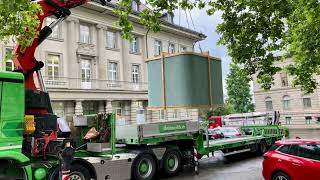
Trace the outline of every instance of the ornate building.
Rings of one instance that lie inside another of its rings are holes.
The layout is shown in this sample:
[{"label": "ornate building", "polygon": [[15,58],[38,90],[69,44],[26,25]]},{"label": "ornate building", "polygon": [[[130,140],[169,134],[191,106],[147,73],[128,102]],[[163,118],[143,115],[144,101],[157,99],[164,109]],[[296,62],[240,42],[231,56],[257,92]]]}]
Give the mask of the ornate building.
[{"label": "ornate building", "polygon": [[[257,82],[254,76],[254,92],[256,107],[256,112],[273,111],[280,111],[280,120],[282,124],[293,126],[297,125],[297,127],[302,125],[305,127],[314,126],[320,123],[320,113],[319,111],[320,107],[319,94],[320,92],[318,88],[313,94],[306,94],[298,87],[292,87],[292,78],[284,71],[283,71],[275,75],[274,84],[271,89],[267,91],[263,90]],[[278,67],[284,67],[291,63],[291,58],[277,64]]]},{"label": "ornate building", "polygon": [[[155,33],[149,31],[139,23],[139,10],[146,7],[137,1],[133,1],[133,12],[130,17],[134,24],[134,38],[132,42],[122,39],[120,35],[120,30],[113,25],[117,18],[113,12],[114,4],[113,1],[106,6],[102,6],[95,2],[90,2],[85,5],[72,10],[72,15],[63,22],[53,29],[53,32],[47,40],[37,49],[36,54],[37,59],[45,62],[45,66],[42,70],[45,83],[50,94],[54,111],[57,115],[62,117],[71,116],[75,114],[86,114],[115,111],[119,115],[125,118],[128,123],[135,121],[137,109],[142,108],[147,106],[147,73],[145,60],[149,57],[157,56],[162,52],[174,53],[184,51],[193,51],[193,45],[197,42],[204,39],[205,35],[174,24],[171,16],[167,13],[161,20],[161,32]],[[0,58],[5,59],[5,52],[12,51],[13,43],[0,45]],[[11,60],[2,61],[1,65],[2,70],[10,71],[15,68]],[[48,25],[54,21],[54,17],[49,17],[45,19],[44,25]],[[159,118],[163,117],[163,111],[155,112]]]}]

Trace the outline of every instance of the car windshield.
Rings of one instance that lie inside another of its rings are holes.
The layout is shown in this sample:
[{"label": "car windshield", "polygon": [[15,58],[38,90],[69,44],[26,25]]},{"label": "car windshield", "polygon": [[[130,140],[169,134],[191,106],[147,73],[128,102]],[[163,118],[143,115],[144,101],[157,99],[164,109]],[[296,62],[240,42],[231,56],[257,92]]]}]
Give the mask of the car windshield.
[{"label": "car windshield", "polygon": [[238,131],[234,128],[224,128],[220,130],[223,132],[226,133],[238,133]]},{"label": "car windshield", "polygon": [[214,134],[218,132],[220,130],[214,129],[208,129],[208,134]]}]

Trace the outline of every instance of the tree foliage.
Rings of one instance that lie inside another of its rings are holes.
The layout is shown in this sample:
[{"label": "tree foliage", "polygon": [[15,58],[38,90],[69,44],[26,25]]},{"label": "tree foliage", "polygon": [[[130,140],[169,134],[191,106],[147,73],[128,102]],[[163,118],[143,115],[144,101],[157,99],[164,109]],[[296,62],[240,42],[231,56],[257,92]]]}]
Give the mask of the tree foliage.
[{"label": "tree foliage", "polygon": [[228,94],[228,103],[232,106],[235,113],[242,113],[253,112],[254,110],[254,105],[252,102],[252,97],[250,93],[250,86],[249,81],[250,83],[250,78],[248,78],[247,73],[237,65],[232,63],[231,65],[230,63],[230,72],[227,77],[226,81]]},{"label": "tree foliage", "polygon": [[15,38],[21,45],[25,47],[29,45],[38,34],[37,29],[39,26],[39,21],[37,18],[37,14],[42,12],[40,7],[37,3],[32,3],[28,0],[0,0],[0,41],[7,41],[11,37]]},{"label": "tree foliage", "polygon": [[221,116],[228,115],[234,113],[234,109],[232,105],[231,105],[228,100],[223,107],[219,107],[212,111],[211,116],[213,115],[214,116]]},{"label": "tree foliage", "polygon": [[[249,77],[250,76],[257,73],[258,81],[264,89],[268,89],[272,86],[275,74],[282,70],[273,63],[282,60],[276,56],[288,54],[293,58],[294,64],[288,67],[290,74],[294,76],[294,85],[300,85],[307,93],[311,93],[318,85],[314,77],[320,74],[319,40],[320,32],[319,28],[320,16],[320,4],[318,0],[207,0],[143,0],[148,8],[142,10],[139,14],[141,23],[151,30],[156,32],[160,30],[160,18],[165,11],[171,13],[176,9],[181,8],[187,10],[196,8],[201,9],[205,9],[208,15],[212,15],[218,11],[222,13],[222,23],[218,25],[217,31],[221,36],[218,43],[227,46],[229,55],[231,56],[234,63],[241,64]],[[27,0],[0,0],[0,40],[7,38],[11,35],[18,37],[18,41],[26,45],[37,35],[34,29],[38,26],[35,16],[39,11],[39,7]],[[118,16],[118,20],[115,24],[122,29],[122,36],[127,39],[131,39],[133,27],[130,17],[132,14],[132,0],[120,0],[114,11]]]}]

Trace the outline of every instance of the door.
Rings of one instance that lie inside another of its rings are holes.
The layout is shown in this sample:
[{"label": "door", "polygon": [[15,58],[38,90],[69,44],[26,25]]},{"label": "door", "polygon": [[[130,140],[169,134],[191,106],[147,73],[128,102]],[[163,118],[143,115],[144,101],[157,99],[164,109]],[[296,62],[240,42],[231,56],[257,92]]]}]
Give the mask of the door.
[{"label": "door", "polygon": [[320,145],[314,144],[301,144],[300,146],[299,144],[299,149],[298,156],[297,160],[303,163],[299,166],[299,170],[301,174],[300,178],[298,179],[320,179]]},{"label": "door", "polygon": [[285,145],[278,149],[278,151],[282,153],[276,154],[275,155],[275,159],[276,167],[280,169],[290,176],[293,180],[298,179],[296,180],[300,180],[301,173],[300,169],[302,165],[302,162],[299,161],[295,155],[297,154],[297,145]]}]

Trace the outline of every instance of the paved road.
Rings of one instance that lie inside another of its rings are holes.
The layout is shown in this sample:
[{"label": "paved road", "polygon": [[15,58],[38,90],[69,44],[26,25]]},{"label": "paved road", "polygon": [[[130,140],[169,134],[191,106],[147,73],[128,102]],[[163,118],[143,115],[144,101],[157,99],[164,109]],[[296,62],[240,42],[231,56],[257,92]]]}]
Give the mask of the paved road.
[{"label": "paved road", "polygon": [[199,175],[194,175],[191,168],[186,167],[183,173],[176,177],[165,179],[168,180],[264,180],[261,173],[262,169],[262,157],[253,157],[249,155],[243,154],[235,160],[229,162],[225,160],[220,156],[203,159],[200,162],[200,171]]}]

